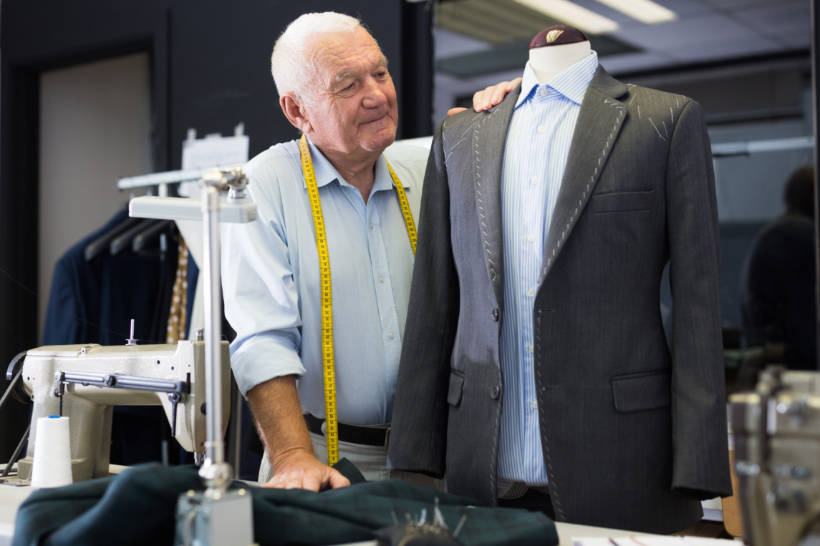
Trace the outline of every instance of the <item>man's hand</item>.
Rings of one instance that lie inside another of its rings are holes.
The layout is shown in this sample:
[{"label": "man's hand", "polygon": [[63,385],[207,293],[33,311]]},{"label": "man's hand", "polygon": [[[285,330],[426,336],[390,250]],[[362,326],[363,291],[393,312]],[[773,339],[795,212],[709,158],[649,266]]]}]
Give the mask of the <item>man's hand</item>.
[{"label": "man's hand", "polygon": [[270,460],[273,477],[262,486],[288,489],[301,488],[316,491],[350,485],[349,481],[339,472],[323,464],[315,457],[310,437],[302,413],[295,382],[295,376],[281,376],[260,384],[248,391],[247,396],[261,436]]},{"label": "man's hand", "polygon": [[311,451],[297,448],[284,453],[279,454],[276,460],[270,461],[275,475],[262,487],[289,489],[299,488],[314,491],[350,486],[349,480],[336,470],[320,462]]},{"label": "man's hand", "polygon": [[[487,110],[501,103],[506,95],[516,87],[520,83],[522,78],[520,77],[510,81],[503,81],[476,92],[473,96],[473,108],[475,112],[479,112]],[[460,107],[448,109],[447,113],[448,117],[466,110],[466,108]]]}]

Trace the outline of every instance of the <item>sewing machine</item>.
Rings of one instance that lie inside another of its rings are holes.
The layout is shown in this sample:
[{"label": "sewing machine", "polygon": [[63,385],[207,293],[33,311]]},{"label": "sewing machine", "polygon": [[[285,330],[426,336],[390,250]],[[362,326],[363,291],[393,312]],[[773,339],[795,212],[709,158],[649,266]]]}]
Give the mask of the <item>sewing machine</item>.
[{"label": "sewing machine", "polygon": [[739,484],[737,494],[740,500],[745,540],[753,546],[794,546],[820,543],[820,373],[787,371],[781,368],[769,368],[761,374],[755,391],[735,394],[730,397],[730,414],[735,443],[735,468]]},{"label": "sewing machine", "polygon": [[[101,346],[96,344],[47,346],[29,350],[24,357],[22,373],[24,388],[33,401],[31,428],[26,455],[18,464],[18,479],[30,481],[36,435],[38,417],[60,414],[70,417],[70,437],[73,481],[79,481],[108,475],[113,405],[161,405],[171,426],[172,434],[185,450],[200,453],[205,451],[206,430],[205,379],[205,343],[201,341],[180,341],[176,344],[148,345]],[[223,341],[221,345],[221,422],[227,424],[230,407],[230,389],[228,343]]]}]

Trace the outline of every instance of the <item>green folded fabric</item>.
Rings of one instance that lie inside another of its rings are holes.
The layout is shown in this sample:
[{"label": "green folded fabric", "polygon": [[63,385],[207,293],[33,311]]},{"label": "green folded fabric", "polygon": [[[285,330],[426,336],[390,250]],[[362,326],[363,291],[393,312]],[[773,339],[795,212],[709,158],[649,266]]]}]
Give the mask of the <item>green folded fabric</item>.
[{"label": "green folded fabric", "polygon": [[[407,515],[417,522],[424,510],[430,522],[436,500],[446,523],[451,530],[455,529],[464,514],[466,519],[457,538],[464,545],[521,544],[555,545],[558,541],[554,523],[542,514],[517,509],[474,507],[471,500],[396,480],[366,483],[354,465],[343,459],[337,468],[352,481],[350,487],[316,493],[303,490],[286,490],[251,487],[236,481],[232,486],[248,488],[253,500],[254,539],[259,545],[288,544],[335,544],[373,539],[375,530],[406,521]],[[155,464],[133,466],[116,476],[82,482],[59,488],[36,490],[18,509],[12,546],[46,546],[174,544],[176,500],[186,491],[204,489],[194,466],[167,467]]]}]

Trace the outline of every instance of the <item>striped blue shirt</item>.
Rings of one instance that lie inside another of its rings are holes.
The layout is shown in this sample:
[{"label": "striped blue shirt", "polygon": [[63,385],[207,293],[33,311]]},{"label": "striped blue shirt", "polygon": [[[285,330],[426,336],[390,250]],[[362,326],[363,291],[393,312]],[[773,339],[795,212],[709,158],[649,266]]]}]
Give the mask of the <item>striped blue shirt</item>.
[{"label": "striped blue shirt", "polygon": [[503,378],[503,403],[499,450],[498,473],[500,479],[532,485],[547,484],[547,475],[542,453],[533,365],[533,306],[542,259],[544,244],[566,166],[571,141],[584,95],[598,65],[597,53],[593,52],[589,56],[558,74],[546,85],[539,85],[529,62],[525,67],[521,91],[511,119],[504,152],[501,193],[504,260],[504,306],[501,339],[501,362]]}]

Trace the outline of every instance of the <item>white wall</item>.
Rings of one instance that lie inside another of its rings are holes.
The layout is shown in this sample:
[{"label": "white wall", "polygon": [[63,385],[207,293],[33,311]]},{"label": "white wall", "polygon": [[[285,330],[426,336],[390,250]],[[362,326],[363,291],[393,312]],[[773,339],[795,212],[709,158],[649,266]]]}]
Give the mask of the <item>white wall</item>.
[{"label": "white wall", "polygon": [[55,262],[70,246],[105,223],[114,213],[126,205],[128,196],[117,191],[116,182],[119,177],[151,172],[149,58],[147,54],[141,53],[44,72],[40,79],[40,162],[39,235],[38,338],[42,338],[42,328]]}]

